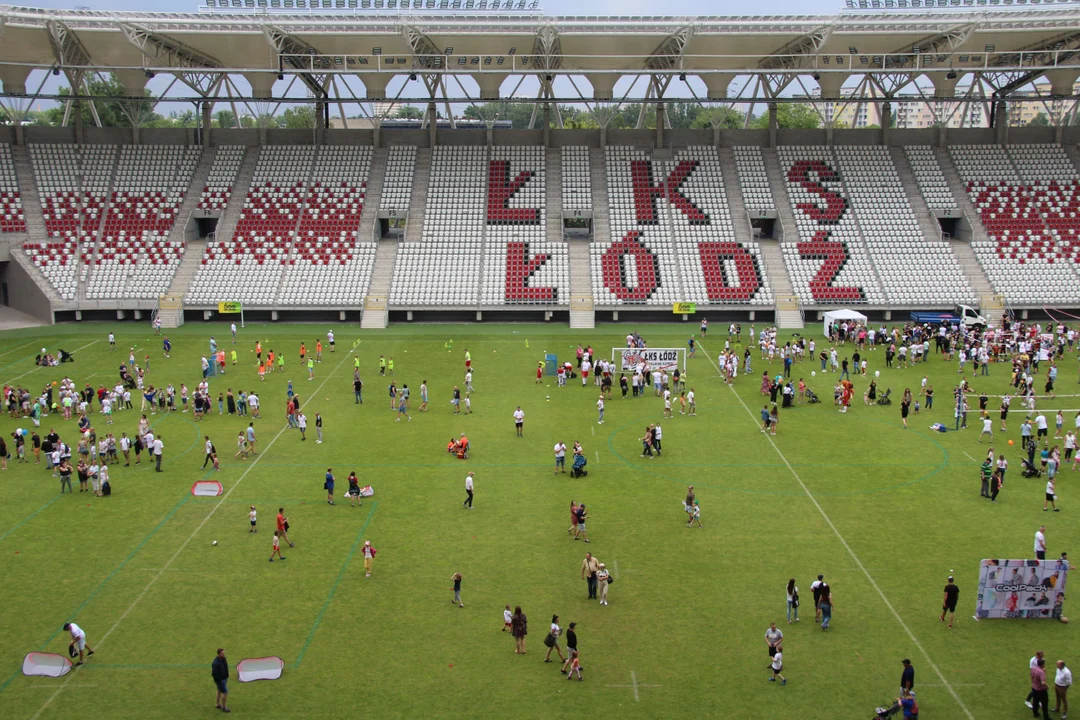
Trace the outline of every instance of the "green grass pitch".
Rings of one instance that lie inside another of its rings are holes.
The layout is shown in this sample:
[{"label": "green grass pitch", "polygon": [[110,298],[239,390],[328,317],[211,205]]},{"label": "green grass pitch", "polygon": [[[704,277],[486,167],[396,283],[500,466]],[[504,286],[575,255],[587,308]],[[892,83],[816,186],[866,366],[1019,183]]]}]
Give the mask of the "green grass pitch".
[{"label": "green grass pitch", "polygon": [[[324,338],[329,326],[250,326],[239,331],[239,365],[211,382],[212,392],[256,388],[263,403],[258,460],[233,461],[234,438],[247,421],[216,413],[198,425],[181,412],[150,418],[167,445],[163,475],[147,465],[113,468],[113,496],[58,495],[59,483],[41,466],[12,463],[0,477],[0,717],[200,718],[214,713],[209,664],[218,645],[226,647],[233,670],[230,705],[244,717],[566,717],[595,712],[623,717],[870,718],[874,707],[897,695],[902,658],[912,658],[920,706],[926,718],[1026,718],[1027,661],[1036,648],[1080,666],[1071,626],[1049,621],[973,621],[978,560],[985,557],[1030,557],[1034,529],[1046,522],[1050,554],[1080,551],[1078,476],[1065,469],[1058,484],[1062,513],[1042,513],[1043,481],[1020,478],[1018,449],[1007,449],[1012,465],[996,507],[978,496],[978,428],[940,434],[927,429],[936,420],[952,423],[948,401],[958,368],[936,356],[913,370],[885,370],[882,350],[868,355],[895,397],[929,374],[939,406],[901,428],[899,406],[864,408],[860,378],[851,412],[841,416],[831,402],[831,376],[810,381],[824,403],[782,412],[778,437],[759,433],[761,360],[754,356],[754,374],[727,388],[711,364],[726,338],[714,328],[688,369],[700,412],[664,421],[663,457],[641,460],[638,439],[646,423],[661,421],[662,402],[654,397],[609,400],[605,425],[596,424],[596,389],[533,384],[536,365],[550,351],[565,359],[583,341],[607,358],[629,329],[624,323],[581,333],[548,326],[396,326],[378,333],[336,326],[338,352],[325,354],[312,382],[298,364],[298,344]],[[129,346],[151,356],[151,382],[196,385],[210,334],[231,351],[226,325],[189,325],[169,333],[175,349],[167,360],[146,324],[94,324],[8,332],[0,336],[0,380],[37,389],[69,372],[77,383],[112,383]],[[79,622],[98,653],[81,668],[56,680],[19,675],[21,659],[29,651],[67,652],[63,622]],[[544,664],[542,640],[552,614],[577,625],[585,681],[566,682],[555,664]],[[285,384],[291,378],[310,419],[322,412],[326,443],[284,429]],[[413,422],[396,422],[377,368],[379,354],[394,356],[396,381],[413,390]],[[588,601],[579,566],[587,549],[614,571],[609,607]],[[286,661],[282,680],[241,685],[234,676],[238,659],[270,655]],[[587,479],[552,474],[554,441],[582,442],[590,460]],[[772,620],[785,632],[786,688],[767,681],[765,631]],[[809,584],[819,572],[831,582],[836,605],[830,633],[814,625]],[[527,656],[517,656],[501,622],[504,605],[522,605],[530,620]],[[466,347],[476,366],[472,416],[452,416],[450,388],[462,384]],[[653,347],[684,347],[696,323],[636,327]],[[1039,408],[1080,408],[1075,354],[1060,363],[1059,398]],[[274,514],[283,505],[292,525],[288,562],[268,563]],[[958,626],[950,631],[938,621],[942,586],[953,569],[961,589]],[[252,352],[256,338],[287,357],[286,371],[259,383]],[[590,506],[590,545],[569,539],[567,508],[572,498]],[[47,370],[32,366],[39,347],[75,349],[76,364]],[[802,623],[785,623],[784,585],[794,575],[803,591]],[[696,485],[705,528],[687,530],[681,504],[688,482]],[[376,493],[355,510],[340,496],[353,469]],[[997,364],[988,379],[969,375],[976,390],[1005,391],[1009,371]],[[220,472],[201,470],[203,434],[211,435],[222,456]],[[463,463],[444,451],[449,436],[469,435],[474,453]],[[354,405],[351,389],[353,343],[366,386],[363,406]],[[223,483],[222,497],[192,498],[188,488],[203,477]],[[379,549],[372,578],[365,579],[359,548],[367,538]],[[328,507],[322,487],[327,466],[338,476],[338,505]],[[113,432],[135,432],[138,411],[117,412]],[[463,511],[465,474],[476,472],[476,508]],[[451,604],[451,574],[463,572],[463,610]],[[41,423],[71,440],[74,425],[52,415]],[[525,438],[515,438],[512,414],[519,403],[526,413]],[[248,534],[248,505],[258,505],[261,532]],[[430,412],[418,414],[420,382],[428,380]],[[0,416],[4,437],[28,422]],[[1008,436],[1020,437],[1017,402]],[[118,352],[108,351],[109,329],[117,333]],[[809,362],[793,372],[810,380]]]}]

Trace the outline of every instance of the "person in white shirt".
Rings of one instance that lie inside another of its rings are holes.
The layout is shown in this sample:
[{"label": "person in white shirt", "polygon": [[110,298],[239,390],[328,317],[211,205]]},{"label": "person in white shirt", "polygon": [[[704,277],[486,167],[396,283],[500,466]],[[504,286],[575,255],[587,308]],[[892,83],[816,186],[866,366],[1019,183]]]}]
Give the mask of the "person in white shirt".
[{"label": "person in white shirt", "polygon": [[664,417],[668,418],[672,417],[671,406],[671,391],[666,389],[663,391],[664,407]]},{"label": "person in white shirt", "polygon": [[692,387],[687,394],[688,411],[688,415],[692,416],[696,416],[696,410],[695,393]]},{"label": "person in white shirt", "polygon": [[255,505],[251,505],[249,513],[249,521],[250,525],[249,529],[249,533],[257,533],[257,513]]},{"label": "person in white shirt", "polygon": [[330,347],[330,352],[335,352],[335,337],[333,331],[328,331],[327,335],[329,347]]},{"label": "person in white shirt", "polygon": [[70,646],[78,649],[79,660],[74,666],[79,666],[83,664],[85,651],[86,656],[92,656],[96,652],[87,644],[85,632],[75,623],[67,623],[63,626],[63,630],[68,631],[71,637],[71,641]]},{"label": "person in white shirt", "polygon": [[983,427],[979,437],[979,443],[982,443],[982,437],[989,434],[990,442],[993,442],[993,429],[992,431],[993,422],[989,414],[984,412],[982,417]]},{"label": "person in white shirt", "polygon": [[1068,709],[1067,692],[1072,683],[1071,669],[1067,668],[1064,660],[1058,660],[1056,664],[1055,683],[1055,708],[1051,711],[1055,713],[1060,712],[1063,719],[1067,717]]},{"label": "person in white shirt", "polygon": [[99,497],[102,496],[102,490],[105,485],[109,483],[109,475],[108,466],[104,463],[98,468],[97,480],[95,485],[96,493]]},{"label": "person in white shirt", "polygon": [[1054,478],[1049,478],[1046,485],[1045,492],[1044,506],[1043,509],[1044,512],[1048,510],[1048,504],[1052,507],[1054,512],[1058,512],[1059,510],[1056,506],[1055,499],[1056,501],[1055,484]]},{"label": "person in white shirt", "polygon": [[152,449],[155,460],[156,467],[155,468],[156,472],[162,472],[161,466],[163,455],[163,449],[164,447],[162,437],[158,436],[153,442]]},{"label": "person in white shirt", "polygon": [[471,370],[468,370],[465,375],[466,391],[471,393],[475,391],[472,385],[472,378],[473,374]]},{"label": "person in white shirt", "polygon": [[1036,531],[1034,539],[1034,549],[1037,559],[1044,560],[1046,549],[1045,526],[1040,526],[1038,530]]},{"label": "person in white shirt", "polygon": [[232,344],[236,344],[237,331],[237,327],[235,323],[232,323],[230,327],[232,338]]},{"label": "person in white shirt", "polygon": [[565,461],[566,445],[560,441],[554,445],[555,463],[555,469],[554,474],[558,474],[560,470],[565,474]]},{"label": "person in white shirt", "polygon": [[474,478],[474,472],[469,472],[465,480],[465,487],[467,495],[466,500],[462,503],[463,507],[466,507],[471,510],[473,508],[474,486],[473,476]]},{"label": "person in white shirt", "polygon": [[515,423],[516,433],[517,437],[523,437],[523,427],[524,413],[519,405],[514,412],[513,415]]},{"label": "person in white shirt", "polygon": [[783,654],[778,647],[772,658],[771,665],[772,675],[768,680],[775,682],[778,677],[781,681],[781,685],[786,685],[786,678],[781,673],[783,667],[782,656]]},{"label": "person in white shirt", "polygon": [[580,367],[581,371],[581,377],[582,385],[584,388],[587,384],[588,376],[592,366],[588,359],[584,359]]},{"label": "person in white shirt", "polygon": [[1035,419],[1037,430],[1037,437],[1041,438],[1048,436],[1048,423],[1044,415],[1040,412]]},{"label": "person in white shirt", "polygon": [[307,420],[306,416],[303,412],[299,412],[297,416],[297,421],[298,427],[300,431],[302,441],[306,441],[306,436]]},{"label": "person in white shirt", "polygon": [[[597,424],[604,424],[604,398],[603,394],[601,394],[596,404],[598,411],[598,420]],[[670,402],[667,403],[669,413],[670,411]]]}]

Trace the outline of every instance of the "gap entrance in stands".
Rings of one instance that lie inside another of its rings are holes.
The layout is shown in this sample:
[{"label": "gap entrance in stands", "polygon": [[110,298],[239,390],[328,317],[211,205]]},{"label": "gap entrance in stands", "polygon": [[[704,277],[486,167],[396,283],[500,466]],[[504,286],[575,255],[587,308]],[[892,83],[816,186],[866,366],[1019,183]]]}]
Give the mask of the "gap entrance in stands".
[{"label": "gap entrance in stands", "polygon": [[405,233],[406,219],[399,217],[392,217],[388,218],[379,218],[379,240],[403,240]]},{"label": "gap entrance in stands", "polygon": [[960,218],[954,217],[936,217],[937,221],[943,234],[949,237],[957,237],[962,229],[960,223]]},{"label": "gap entrance in stands", "polygon": [[755,237],[766,239],[775,239],[775,230],[776,218],[751,218],[750,220],[752,231]]},{"label": "gap entrance in stands", "polygon": [[579,217],[563,218],[563,235],[565,240],[587,240],[592,237],[592,222],[591,218]]},{"label": "gap entrance in stands", "polygon": [[198,217],[194,218],[198,239],[208,238],[211,234],[216,232],[218,222],[218,218],[214,217]]}]

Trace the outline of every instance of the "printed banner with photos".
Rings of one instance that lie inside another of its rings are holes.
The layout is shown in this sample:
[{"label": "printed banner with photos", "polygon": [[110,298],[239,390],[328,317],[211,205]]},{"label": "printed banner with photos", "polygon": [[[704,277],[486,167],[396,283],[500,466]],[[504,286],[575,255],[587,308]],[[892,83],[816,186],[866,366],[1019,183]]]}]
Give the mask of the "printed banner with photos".
[{"label": "printed banner with photos", "polygon": [[1000,559],[985,559],[981,561],[977,596],[976,619],[1006,618],[1052,618],[1060,620],[1062,616],[1066,582],[1069,565],[1068,561],[1057,559],[1040,560]]}]

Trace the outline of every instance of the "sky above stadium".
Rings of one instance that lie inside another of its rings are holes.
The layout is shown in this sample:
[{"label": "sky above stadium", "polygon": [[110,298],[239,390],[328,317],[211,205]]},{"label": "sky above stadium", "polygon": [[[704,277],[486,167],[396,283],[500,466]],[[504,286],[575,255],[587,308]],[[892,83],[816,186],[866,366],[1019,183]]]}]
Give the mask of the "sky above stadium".
[{"label": "sky above stadium", "polygon": [[[667,0],[661,3],[654,0],[599,0],[583,3],[572,0],[541,0],[546,15],[618,15],[622,16],[641,15],[722,15],[829,14],[836,13],[843,5],[842,0],[772,0],[765,5],[747,4],[740,2],[711,2],[707,0]],[[10,4],[46,8],[69,9],[85,7],[95,10],[178,12],[195,11],[201,3],[197,0],[78,0],[74,2],[56,2],[48,0],[22,3],[17,0],[7,0]]]}]

